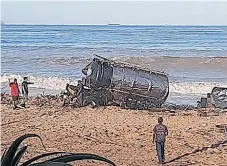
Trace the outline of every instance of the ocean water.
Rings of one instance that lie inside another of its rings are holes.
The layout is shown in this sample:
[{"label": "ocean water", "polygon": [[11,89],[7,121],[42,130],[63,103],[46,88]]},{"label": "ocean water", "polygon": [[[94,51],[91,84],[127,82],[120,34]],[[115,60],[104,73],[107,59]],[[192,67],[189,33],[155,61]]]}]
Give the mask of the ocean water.
[{"label": "ocean water", "polygon": [[34,82],[33,87],[40,88],[58,90],[64,89],[66,83],[73,83],[82,77],[81,69],[86,66],[95,54],[111,59],[122,62],[127,62],[147,67],[153,69],[161,70],[169,74],[170,86],[170,90],[171,94],[169,98],[170,101],[181,100],[176,102],[192,102],[200,96],[210,92],[214,86],[227,86],[227,26],[127,26],[81,25],[1,25],[1,92],[8,92],[8,87],[6,83],[9,78],[18,78],[20,84],[23,76],[28,76],[30,81]]}]

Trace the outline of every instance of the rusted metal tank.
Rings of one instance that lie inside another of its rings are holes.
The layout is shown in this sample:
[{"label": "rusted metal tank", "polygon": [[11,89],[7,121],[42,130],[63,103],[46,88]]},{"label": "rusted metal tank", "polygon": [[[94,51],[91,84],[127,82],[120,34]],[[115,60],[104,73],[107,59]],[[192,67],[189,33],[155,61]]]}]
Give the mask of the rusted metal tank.
[{"label": "rusted metal tank", "polygon": [[[105,105],[108,103],[113,103],[125,108],[136,108],[147,109],[150,107],[160,107],[162,103],[164,103],[168,96],[169,92],[169,83],[167,74],[163,72],[155,71],[139,67],[134,65],[128,64],[118,63],[98,56],[97,58],[93,58],[93,61],[85,67],[82,71],[85,76],[82,80],[80,87],[83,87],[83,89],[76,90],[83,94],[78,94],[78,102],[80,106],[86,106],[89,102],[95,104],[100,105]],[[85,100],[89,97],[89,101]]]}]

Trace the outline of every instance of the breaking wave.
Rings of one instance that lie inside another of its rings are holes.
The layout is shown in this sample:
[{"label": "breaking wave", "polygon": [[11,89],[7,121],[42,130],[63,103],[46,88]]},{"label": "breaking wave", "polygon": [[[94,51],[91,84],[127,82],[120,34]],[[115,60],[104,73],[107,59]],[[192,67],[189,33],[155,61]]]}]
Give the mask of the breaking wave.
[{"label": "breaking wave", "polygon": [[225,82],[186,82],[174,83],[170,83],[170,92],[181,93],[185,94],[194,93],[203,94],[210,93],[214,87],[227,87],[227,81]]},{"label": "breaking wave", "polygon": [[[170,82],[170,92],[173,93],[191,94],[195,93],[196,94],[205,94],[211,92],[211,91],[215,86],[222,87],[227,87],[227,80],[223,82]],[[30,85],[30,87],[47,89],[60,90],[64,90],[66,86],[67,83],[74,85],[78,84],[77,83],[77,80],[81,79],[79,78],[70,78],[56,77],[52,77],[36,76],[30,75],[32,76],[28,76],[28,78],[29,82],[33,82],[35,84]],[[5,75],[1,76],[1,82],[2,86],[1,90],[7,87],[5,83],[7,83],[9,78],[10,78],[12,82],[14,78],[17,78],[20,86],[24,78],[19,74],[15,75]]]},{"label": "breaking wave", "polygon": [[[66,86],[67,83],[72,84],[77,84],[77,80],[79,79],[64,78],[60,77],[52,77],[34,76],[28,76],[29,83],[30,82],[34,83],[35,84],[31,84],[30,87],[39,88],[49,89],[58,90],[64,90]],[[18,78],[17,79],[20,86],[23,80],[23,77],[19,74],[15,75],[5,75],[1,76],[1,84],[3,83],[7,83],[9,78],[10,78],[12,82],[14,78]]]}]

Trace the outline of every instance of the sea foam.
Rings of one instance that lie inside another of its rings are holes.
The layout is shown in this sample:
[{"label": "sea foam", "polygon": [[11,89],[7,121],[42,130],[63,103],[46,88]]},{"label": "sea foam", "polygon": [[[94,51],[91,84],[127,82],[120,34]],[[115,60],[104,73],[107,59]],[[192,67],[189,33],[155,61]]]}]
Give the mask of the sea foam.
[{"label": "sea foam", "polygon": [[[219,87],[227,87],[227,80],[224,82],[170,82],[169,85],[170,92],[173,93],[192,94],[192,93],[197,94],[203,94],[210,93],[214,87],[218,86]],[[66,86],[67,82],[68,83],[72,85],[77,85],[77,81],[81,78],[70,78],[56,77],[52,77],[36,76],[30,75],[32,76],[28,76],[28,78],[29,82],[33,82],[35,84],[30,85],[30,87],[39,88],[49,89],[58,90],[64,90]],[[7,83],[9,78],[10,78],[12,82],[14,78],[18,78],[17,79],[20,86],[24,78],[20,75],[19,74],[15,75],[5,75],[1,76],[1,82],[2,86],[6,83]]]},{"label": "sea foam", "polygon": [[[52,77],[36,76],[30,75],[32,76],[28,76],[29,83],[30,82],[34,83],[35,84],[31,84],[30,87],[39,88],[49,89],[58,90],[64,90],[66,86],[67,83],[74,85],[76,85],[78,79],[65,78],[61,77]],[[21,75],[17,74],[18,75],[5,75],[1,76],[1,83],[5,83],[8,82],[9,77],[12,82],[15,77],[18,81],[19,85],[20,86],[23,80],[23,77]]]}]

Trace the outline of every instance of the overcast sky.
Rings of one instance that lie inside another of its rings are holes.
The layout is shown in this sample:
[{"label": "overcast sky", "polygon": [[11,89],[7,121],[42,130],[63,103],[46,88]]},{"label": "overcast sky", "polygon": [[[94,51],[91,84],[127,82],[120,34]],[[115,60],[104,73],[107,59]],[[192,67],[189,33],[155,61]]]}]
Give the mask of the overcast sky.
[{"label": "overcast sky", "polygon": [[205,2],[203,1],[199,2],[195,1],[187,2],[183,2],[163,1],[159,2],[149,1],[140,2],[140,1],[135,2],[125,1],[126,2],[118,1],[113,2],[109,1],[92,1],[88,2],[78,1],[37,1],[31,0],[33,1],[1,1],[1,20],[6,23],[15,24],[109,24],[107,22],[125,24],[130,24],[161,25],[227,25],[227,1],[217,2]]}]

